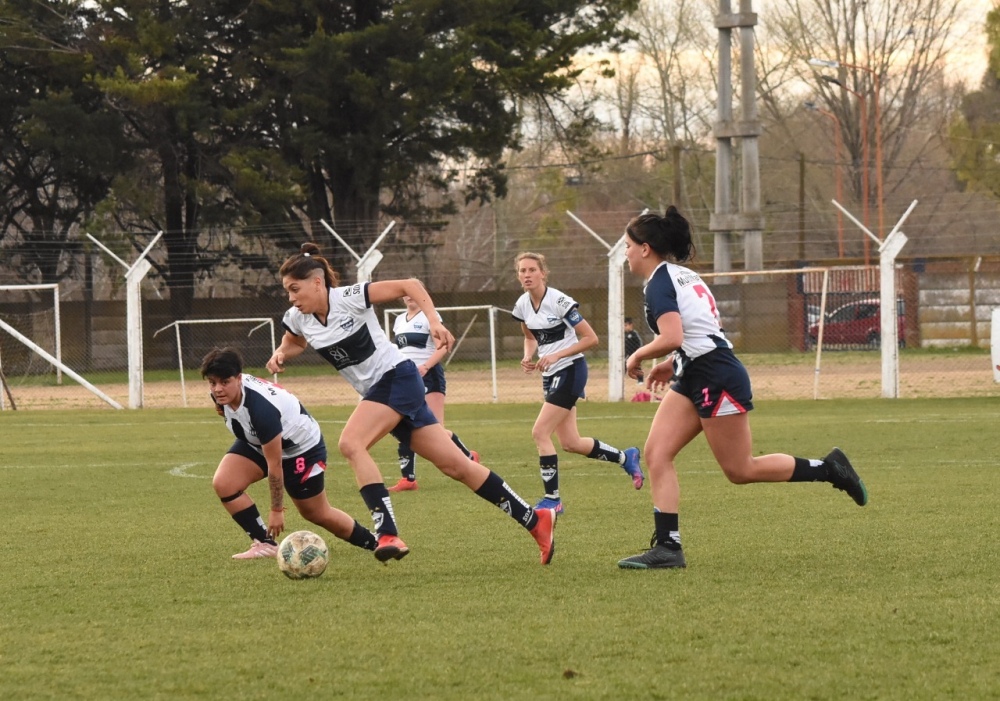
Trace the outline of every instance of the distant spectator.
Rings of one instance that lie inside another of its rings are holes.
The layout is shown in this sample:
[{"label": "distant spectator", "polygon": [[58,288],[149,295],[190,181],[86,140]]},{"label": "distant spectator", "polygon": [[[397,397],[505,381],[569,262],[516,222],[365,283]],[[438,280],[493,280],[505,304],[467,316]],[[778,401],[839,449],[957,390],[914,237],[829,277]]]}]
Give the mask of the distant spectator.
[{"label": "distant spectator", "polygon": [[[624,317],[623,327],[625,332],[624,339],[624,348],[625,360],[643,345],[642,338],[634,328],[632,317]],[[644,378],[641,371],[636,379],[638,384],[643,384]]]}]

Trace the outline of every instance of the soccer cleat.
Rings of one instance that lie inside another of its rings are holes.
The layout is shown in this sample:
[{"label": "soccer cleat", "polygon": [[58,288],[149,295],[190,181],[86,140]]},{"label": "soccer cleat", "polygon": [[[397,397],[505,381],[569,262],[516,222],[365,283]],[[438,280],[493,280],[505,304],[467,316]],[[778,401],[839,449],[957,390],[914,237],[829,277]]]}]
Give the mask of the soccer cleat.
[{"label": "soccer cleat", "polygon": [[618,567],[622,569],[645,569],[678,568],[687,567],[682,548],[673,549],[663,544],[654,543],[650,549],[643,553],[622,559],[618,563]]},{"label": "soccer cleat", "polygon": [[622,466],[626,473],[630,475],[635,489],[640,490],[644,483],[644,475],[641,468],[640,457],[640,450],[635,447],[631,447],[624,450],[625,462]]},{"label": "soccer cleat", "polygon": [[397,483],[390,487],[388,487],[388,491],[391,492],[414,491],[418,489],[418,485],[415,479],[413,481],[406,478],[401,478]]},{"label": "soccer cleat", "polygon": [[557,518],[554,509],[548,508],[536,508],[535,513],[537,518],[537,522],[534,528],[530,532],[533,537],[539,545],[540,553],[540,560],[542,565],[548,565],[551,561],[555,551],[554,532]]},{"label": "soccer cleat", "polygon": [[474,462],[476,463],[480,463],[480,457],[478,452],[474,450],[470,450],[470,459]]},{"label": "soccer cleat", "polygon": [[534,509],[551,509],[557,515],[562,514],[564,510],[563,504],[560,499],[552,499],[544,497],[536,503]]},{"label": "soccer cleat", "polygon": [[408,548],[402,540],[396,535],[387,534],[383,534],[378,537],[378,543],[374,551],[375,558],[384,564],[391,559],[399,560],[406,556],[409,552]]},{"label": "soccer cleat", "polygon": [[828,468],[828,478],[834,488],[844,491],[860,506],[865,506],[868,501],[868,495],[865,485],[856,472],[845,454],[837,446],[823,459]]},{"label": "soccer cleat", "polygon": [[241,560],[247,559],[270,558],[275,558],[278,552],[278,548],[276,544],[259,541],[255,539],[249,549],[242,553],[234,554],[231,558]]}]

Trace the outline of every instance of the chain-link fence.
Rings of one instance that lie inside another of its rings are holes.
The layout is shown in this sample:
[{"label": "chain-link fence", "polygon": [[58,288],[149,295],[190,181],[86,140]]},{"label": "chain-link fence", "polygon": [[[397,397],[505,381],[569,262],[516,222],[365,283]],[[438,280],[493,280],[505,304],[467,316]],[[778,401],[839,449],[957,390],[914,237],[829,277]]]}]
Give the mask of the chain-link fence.
[{"label": "chain-link fence", "polygon": [[[509,236],[487,222],[464,222],[465,234],[419,240],[406,227],[379,246],[384,257],[374,272],[373,280],[416,276],[425,282],[460,345],[447,362],[449,402],[541,401],[540,378],[520,371],[524,335],[509,313],[520,293],[513,262],[520,249],[544,253],[551,269],[548,283],[579,300],[581,312],[603,341],[589,356],[592,371],[587,395],[596,401],[608,398],[607,338],[610,324],[621,323],[618,316],[608,320],[608,247],[618,239],[626,213],[609,212],[585,217],[587,225],[604,236],[604,244],[568,218],[551,232],[537,229],[531,238]],[[881,397],[880,351],[878,344],[878,270],[856,266],[833,266],[823,311],[817,273],[711,277],[705,264],[695,261],[717,299],[724,326],[749,370],[758,399]],[[276,274],[284,255],[272,247],[256,246],[260,253],[250,267],[227,264],[201,276],[182,315],[165,279],[165,252],[155,247],[149,254],[157,266],[142,284],[144,407],[196,405],[204,394],[196,371],[205,352],[223,344],[241,349],[250,372],[261,374],[274,342],[280,342],[280,319],[288,305]],[[990,314],[1000,303],[1000,257],[977,257],[900,260],[897,276],[901,397],[997,395],[989,356]],[[70,267],[76,272],[59,282],[61,361],[122,404],[128,403],[126,305],[121,266],[94,250]],[[13,399],[21,407],[107,406],[103,401],[64,376],[59,378],[51,365],[12,335],[0,329],[0,363]],[[50,353],[56,354],[53,294],[47,290],[0,289],[0,319]],[[357,397],[315,353],[306,353],[291,365],[280,381],[312,404],[355,402]],[[643,318],[642,281],[626,272],[624,316],[632,317],[645,341],[651,337]],[[321,239],[325,251],[345,259],[335,239]],[[350,256],[340,272],[345,282],[356,279]],[[824,332],[822,349],[817,354],[816,342],[821,318]],[[626,378],[626,399],[638,389]],[[182,387],[180,365],[188,372]],[[704,251],[708,238],[697,242]]]}]

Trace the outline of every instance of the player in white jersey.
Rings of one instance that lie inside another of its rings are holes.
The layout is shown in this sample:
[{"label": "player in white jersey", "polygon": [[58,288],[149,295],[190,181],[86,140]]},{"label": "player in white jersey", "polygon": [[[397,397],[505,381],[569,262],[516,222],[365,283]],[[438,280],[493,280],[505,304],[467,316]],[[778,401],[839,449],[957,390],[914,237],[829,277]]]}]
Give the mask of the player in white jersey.
[{"label": "player in white jersey", "polygon": [[339,279],[313,243],[307,243],[281,266],[280,275],[292,307],[282,319],[287,332],[266,366],[272,372],[283,372],[286,362],[311,347],[336,367],[362,397],[343,429],[337,446],[354,472],[362,497],[372,514],[378,541],[375,554],[382,561],[402,558],[410,551],[399,537],[388,492],[378,468],[368,449],[389,433],[441,470],[508,514],[530,532],[540,548],[542,565],[550,563],[554,550],[555,513],[550,509],[534,509],[512,490],[500,476],[469,458],[452,442],[427,405],[423,383],[414,361],[405,358],[379,325],[372,305],[388,303],[409,295],[429,320],[429,331],[437,346],[449,349],[455,338],[442,324],[429,294],[417,279],[391,280],[339,286]]},{"label": "player in white jersey", "polygon": [[[412,298],[405,296],[403,300],[407,311],[396,316],[393,326],[393,333],[397,345],[403,355],[414,362],[423,380],[426,402],[438,421],[443,425],[446,389],[446,381],[444,368],[441,362],[447,353],[447,348],[436,347],[426,315],[421,311]],[[397,448],[401,477],[396,484],[388,488],[389,492],[418,490],[415,472],[416,456],[409,446],[399,443]],[[465,455],[478,462],[478,453],[467,448],[454,432],[446,430],[452,440]]]},{"label": "player in white jersey", "polygon": [[[324,485],[326,447],[319,426],[294,395],[274,384],[243,372],[243,361],[237,350],[217,348],[208,353],[202,361],[201,374],[207,380],[215,407],[236,440],[221,461],[213,478],[213,488],[231,517],[250,537],[252,544],[246,552],[233,555],[234,559],[274,558],[277,553],[276,539],[284,529],[283,491],[287,491],[300,514],[307,520],[326,529],[339,538],[361,548],[373,551],[377,544],[375,536],[346,513],[329,505]],[[267,476],[270,493],[270,512],[266,528],[255,504],[245,489]]]},{"label": "player in white jersey", "polygon": [[524,355],[520,365],[527,374],[539,369],[542,374],[544,401],[532,430],[532,436],[537,448],[544,494],[537,507],[552,508],[560,514],[564,509],[559,488],[558,456],[551,436],[555,434],[564,450],[598,460],[620,465],[631,478],[635,489],[642,488],[644,477],[641,469],[639,449],[632,447],[622,451],[596,438],[581,437],[578,429],[576,404],[578,399],[584,398],[588,372],[584,351],[597,345],[599,340],[589,323],[580,314],[576,300],[560,291],[547,285],[548,269],[544,254],[521,252],[515,259],[518,280],[525,291],[514,306],[513,317],[521,323],[524,338]]},{"label": "player in white jersey", "polygon": [[686,563],[679,534],[679,484],[674,460],[681,449],[703,432],[716,460],[732,483],[825,481],[849,494],[860,507],[868,502],[867,490],[844,453],[836,447],[823,459],[804,459],[785,454],[754,456],[748,413],[753,408],[751,385],[746,369],[736,357],[722,327],[715,297],[697,273],[680,265],[695,254],[688,222],[672,205],[663,216],[648,213],[631,219],[625,230],[626,256],[630,271],[646,280],[644,291],[646,320],[655,338],[637,350],[627,360],[627,373],[635,379],[642,371],[642,361],[666,357],[645,375],[646,387],[656,390],[673,381],[656,411],[644,449],[650,476],[654,508],[654,535],[648,551],[619,561],[619,567],[630,569],[684,567]]}]

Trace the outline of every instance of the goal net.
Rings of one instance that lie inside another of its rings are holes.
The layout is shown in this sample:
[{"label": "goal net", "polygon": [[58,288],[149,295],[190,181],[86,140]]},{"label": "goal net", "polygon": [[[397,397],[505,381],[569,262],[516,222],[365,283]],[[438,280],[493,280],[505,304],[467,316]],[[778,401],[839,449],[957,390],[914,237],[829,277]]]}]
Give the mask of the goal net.
[{"label": "goal net", "polygon": [[[481,403],[488,398],[495,402],[501,401],[501,372],[498,366],[499,348],[498,319],[509,314],[506,310],[490,305],[436,307],[444,324],[456,338],[455,345],[442,361],[446,373],[447,393],[449,402],[466,403]],[[393,328],[396,317],[406,313],[406,308],[388,308],[383,311],[384,328],[389,338],[395,340]]]},{"label": "goal net", "polygon": [[[62,363],[61,326],[58,284],[39,284],[35,285],[0,285],[0,319]],[[0,331],[0,369],[10,390],[27,385],[62,384],[62,368],[53,365],[11,333]],[[7,408],[6,392],[0,392],[0,408]]]}]

